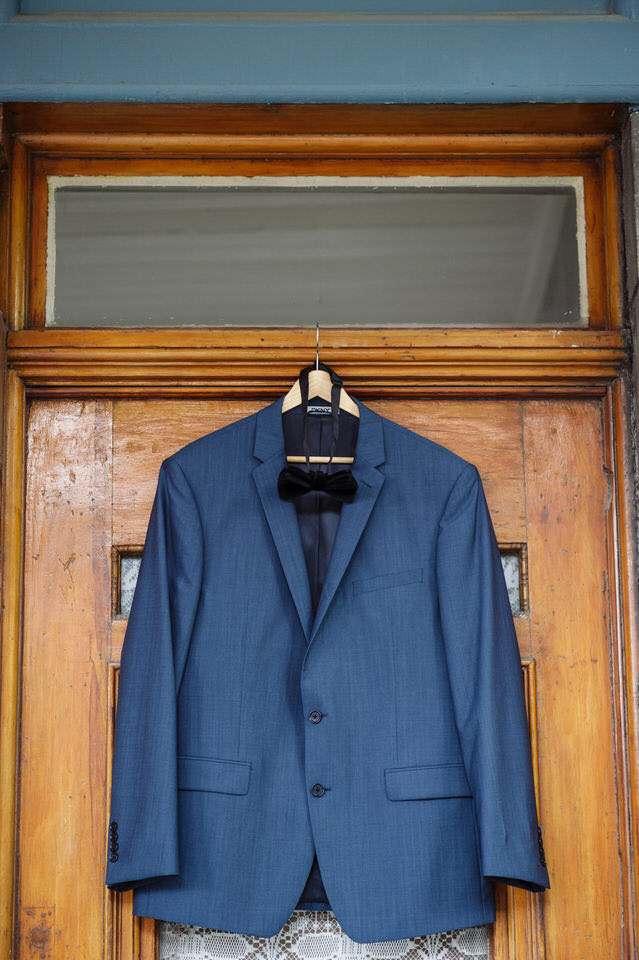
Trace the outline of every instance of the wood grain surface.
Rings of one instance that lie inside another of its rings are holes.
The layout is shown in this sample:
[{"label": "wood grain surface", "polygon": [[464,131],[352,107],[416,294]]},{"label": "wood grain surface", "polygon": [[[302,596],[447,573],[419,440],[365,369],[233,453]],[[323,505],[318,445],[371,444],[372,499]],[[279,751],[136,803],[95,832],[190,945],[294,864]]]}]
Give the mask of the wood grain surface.
[{"label": "wood grain surface", "polygon": [[[19,957],[32,957],[35,943],[54,960],[78,949],[84,958],[154,956],[160,927],[131,917],[132,894],[116,895],[104,889],[110,760],[118,662],[126,622],[111,613],[111,547],[120,543],[142,546],[161,460],[188,442],[251,413],[264,403],[237,401],[33,401],[29,417],[26,506],[24,645],[21,679],[20,784]],[[516,618],[522,660],[533,679],[527,681],[540,811],[552,888],[540,896],[511,888],[498,888],[498,918],[491,935],[494,960],[567,960],[622,956],[624,902],[619,874],[618,795],[624,788],[615,778],[617,739],[613,727],[610,658],[615,641],[610,629],[606,511],[611,503],[602,457],[602,410],[598,400],[456,401],[371,400],[370,407],[477,464],[500,542],[526,542],[529,556],[529,613]]]}]

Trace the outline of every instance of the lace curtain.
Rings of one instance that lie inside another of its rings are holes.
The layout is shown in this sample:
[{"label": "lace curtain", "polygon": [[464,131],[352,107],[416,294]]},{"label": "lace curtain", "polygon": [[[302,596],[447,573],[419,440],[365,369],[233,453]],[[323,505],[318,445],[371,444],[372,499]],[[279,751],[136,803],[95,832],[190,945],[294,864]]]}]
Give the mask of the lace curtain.
[{"label": "lace curtain", "polygon": [[281,931],[273,937],[265,938],[164,921],[160,926],[159,960],[290,960],[338,960],[343,957],[356,958],[363,960],[489,960],[488,947],[488,927],[479,926],[407,939],[360,944],[350,939],[341,928],[332,911],[322,910],[295,910]]}]

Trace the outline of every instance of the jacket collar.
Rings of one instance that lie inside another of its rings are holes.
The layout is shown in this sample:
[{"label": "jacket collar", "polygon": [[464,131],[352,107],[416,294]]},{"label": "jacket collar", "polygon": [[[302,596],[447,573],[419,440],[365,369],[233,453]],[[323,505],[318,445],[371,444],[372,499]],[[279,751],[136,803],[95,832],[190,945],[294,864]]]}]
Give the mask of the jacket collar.
[{"label": "jacket collar", "polygon": [[[282,422],[282,409],[284,396],[280,397],[256,413],[257,420],[253,454],[262,461],[266,460],[276,453],[285,454],[285,443]],[[356,398],[352,397],[359,410],[360,416],[353,468],[357,462],[366,460],[371,466],[376,466],[385,460],[385,456],[382,417]]]},{"label": "jacket collar", "polygon": [[283,396],[257,412],[253,454],[261,461],[252,472],[290,591],[296,606],[306,640],[310,644],[316,635],[348,566],[374,506],[384,480],[384,474],[376,468],[385,458],[382,417],[357,399],[353,398],[359,409],[360,417],[354,460],[351,469],[358,483],[358,490],[353,503],[342,503],[340,518],[315,618],[313,620],[310,588],[295,504],[280,498],[277,487],[278,475],[286,464],[285,443],[282,422]]}]

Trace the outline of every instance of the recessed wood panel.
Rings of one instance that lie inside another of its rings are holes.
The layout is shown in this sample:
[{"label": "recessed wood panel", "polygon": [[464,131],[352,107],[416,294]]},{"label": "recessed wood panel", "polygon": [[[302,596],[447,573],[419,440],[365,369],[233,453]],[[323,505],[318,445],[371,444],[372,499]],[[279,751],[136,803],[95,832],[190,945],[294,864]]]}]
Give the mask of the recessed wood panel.
[{"label": "recessed wood panel", "polygon": [[113,409],[114,424],[113,441],[114,482],[113,491],[114,514],[113,525],[113,539],[116,544],[143,543],[161,461],[189,442],[250,414],[265,405],[265,401],[243,400],[217,401],[150,401],[115,401]]},{"label": "recessed wood panel", "polygon": [[521,438],[522,420],[522,407],[519,401],[494,401],[478,399],[477,401],[401,400],[371,401],[368,405],[383,415],[400,422],[410,429],[442,445],[475,464],[479,470],[498,540],[525,540],[525,506],[523,496],[523,454]]},{"label": "recessed wood panel", "polygon": [[25,530],[24,637],[21,682],[21,702],[18,906],[19,958],[102,957],[102,929],[105,766],[107,723],[106,661],[110,647],[111,409],[109,402],[42,402],[32,405],[29,416]]},{"label": "recessed wood panel", "polygon": [[537,665],[538,741],[542,822],[553,889],[543,897],[547,960],[579,957],[588,960],[622,956],[622,917],[614,763],[615,747],[611,716],[606,509],[610,502],[602,458],[601,409],[595,402],[531,401],[524,406],[524,424],[532,650]]}]

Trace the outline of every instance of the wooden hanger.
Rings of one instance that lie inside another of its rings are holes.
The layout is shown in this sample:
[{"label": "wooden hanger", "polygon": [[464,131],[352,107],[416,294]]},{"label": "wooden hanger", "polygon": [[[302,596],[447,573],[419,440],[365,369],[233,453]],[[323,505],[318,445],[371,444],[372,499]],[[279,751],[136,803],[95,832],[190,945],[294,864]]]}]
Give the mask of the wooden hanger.
[{"label": "wooden hanger", "polygon": [[[316,324],[316,368],[310,371],[308,384],[309,388],[308,398],[319,397],[330,404],[331,400],[332,383],[329,372],[319,368],[319,324]],[[301,394],[299,377],[283,399],[282,408],[282,413],[301,405]],[[354,416],[359,417],[359,410],[355,402],[342,386],[339,398],[339,407]],[[304,455],[290,455],[286,458],[288,462],[306,463]],[[334,456],[332,463],[352,463],[355,457],[346,457]],[[309,456],[309,462],[328,462],[330,456]]]}]

